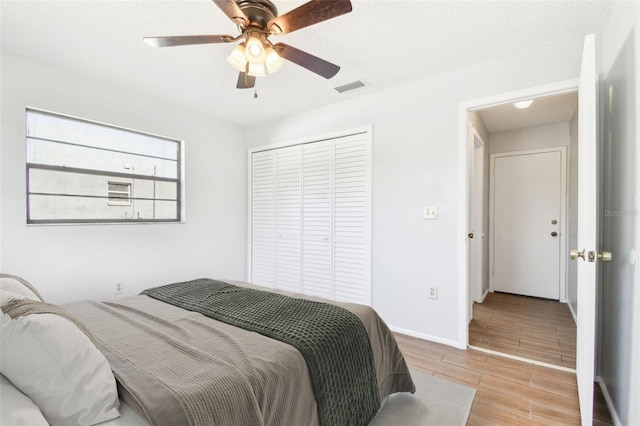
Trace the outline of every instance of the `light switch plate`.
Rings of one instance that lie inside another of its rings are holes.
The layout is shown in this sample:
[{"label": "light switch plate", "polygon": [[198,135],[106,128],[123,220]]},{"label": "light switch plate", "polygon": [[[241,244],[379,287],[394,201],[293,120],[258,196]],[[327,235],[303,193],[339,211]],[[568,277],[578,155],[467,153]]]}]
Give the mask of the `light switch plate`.
[{"label": "light switch plate", "polygon": [[438,219],[438,209],[435,205],[430,207],[424,207],[424,219],[427,220],[431,220]]}]

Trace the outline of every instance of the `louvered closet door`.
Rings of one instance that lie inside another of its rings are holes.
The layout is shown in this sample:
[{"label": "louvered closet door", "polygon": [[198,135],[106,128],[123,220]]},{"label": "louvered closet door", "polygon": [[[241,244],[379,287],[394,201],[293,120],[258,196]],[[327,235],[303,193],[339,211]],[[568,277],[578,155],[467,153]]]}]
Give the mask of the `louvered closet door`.
[{"label": "louvered closet door", "polygon": [[302,209],[303,219],[303,293],[333,299],[333,284],[332,275],[333,271],[332,250],[333,239],[332,234],[333,193],[332,182],[332,141],[322,141],[303,145],[303,205]]},{"label": "louvered closet door", "polygon": [[301,201],[302,197],[301,178],[301,151],[302,147],[299,145],[275,150],[276,162],[276,225],[277,235],[276,242],[277,246],[276,263],[276,288],[296,292],[302,292],[301,279],[302,264],[301,245]]},{"label": "louvered closet door", "polygon": [[370,139],[364,134],[335,139],[334,146],[334,286],[335,300],[369,304],[371,299],[371,266],[370,262],[371,214],[371,152]]},{"label": "louvered closet door", "polygon": [[252,219],[251,281],[256,284],[338,300],[367,304],[371,304],[371,266],[370,262],[371,222],[371,135],[367,133],[252,153]]},{"label": "louvered closet door", "polygon": [[276,246],[274,237],[276,232],[275,223],[275,158],[274,151],[265,151],[252,154],[252,222],[251,281],[255,284],[274,288],[275,280]]}]

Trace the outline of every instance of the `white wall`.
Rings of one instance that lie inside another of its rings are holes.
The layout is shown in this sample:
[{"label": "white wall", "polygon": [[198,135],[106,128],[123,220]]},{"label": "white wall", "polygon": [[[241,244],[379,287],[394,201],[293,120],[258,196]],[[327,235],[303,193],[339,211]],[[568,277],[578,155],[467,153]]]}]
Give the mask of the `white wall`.
[{"label": "white wall", "polygon": [[491,133],[491,141],[489,149],[490,154],[517,151],[529,150],[563,146],[569,146],[569,135],[570,129],[569,122],[562,122],[537,127],[525,128],[496,133]]},{"label": "white wall", "polygon": [[[201,277],[245,279],[246,275],[246,149],[244,145],[244,129],[164,102],[49,66],[3,51],[1,83],[1,213],[0,230],[1,234],[2,272],[20,275],[34,284],[48,301],[56,303],[85,298],[100,299],[114,298],[113,291],[116,281],[124,281],[125,295],[137,293],[147,287]],[[27,106],[48,110],[184,140],[186,151],[186,224],[41,226],[26,226],[25,175],[25,110]]]},{"label": "white wall", "polygon": [[[247,141],[258,141],[262,145],[299,139],[367,125],[373,125],[373,200],[372,253],[373,305],[390,325],[419,336],[454,344],[459,343],[459,281],[464,269],[458,259],[465,246],[464,240],[459,239],[459,195],[458,121],[459,103],[496,94],[578,77],[582,40],[575,40],[570,43],[438,76],[403,86],[340,102],[328,107],[299,114],[250,128],[247,133]],[[439,220],[422,220],[423,206],[439,206]],[[437,300],[427,299],[427,288],[431,284],[439,287]]]}]

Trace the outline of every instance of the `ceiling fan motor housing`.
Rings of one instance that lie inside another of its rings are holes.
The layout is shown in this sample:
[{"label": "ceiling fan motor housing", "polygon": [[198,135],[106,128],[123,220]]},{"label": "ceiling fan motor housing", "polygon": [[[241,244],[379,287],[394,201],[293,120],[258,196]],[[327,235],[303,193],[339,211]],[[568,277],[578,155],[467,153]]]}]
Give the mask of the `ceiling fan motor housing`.
[{"label": "ceiling fan motor housing", "polygon": [[249,20],[251,26],[259,26],[262,30],[267,30],[267,23],[277,17],[278,14],[276,6],[268,0],[238,0],[237,2],[238,6]]}]

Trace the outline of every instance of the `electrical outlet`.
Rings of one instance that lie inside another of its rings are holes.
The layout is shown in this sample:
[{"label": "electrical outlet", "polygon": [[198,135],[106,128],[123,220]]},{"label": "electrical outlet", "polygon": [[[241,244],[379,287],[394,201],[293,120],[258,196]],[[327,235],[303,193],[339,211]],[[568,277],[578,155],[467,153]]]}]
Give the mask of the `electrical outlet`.
[{"label": "electrical outlet", "polygon": [[114,293],[115,294],[123,294],[124,290],[124,282],[120,281],[122,282],[118,282],[115,284]]},{"label": "electrical outlet", "polygon": [[433,299],[437,299],[438,297],[438,290],[436,286],[432,286],[428,288],[428,298]]}]

